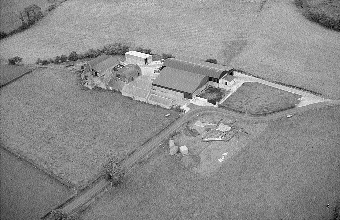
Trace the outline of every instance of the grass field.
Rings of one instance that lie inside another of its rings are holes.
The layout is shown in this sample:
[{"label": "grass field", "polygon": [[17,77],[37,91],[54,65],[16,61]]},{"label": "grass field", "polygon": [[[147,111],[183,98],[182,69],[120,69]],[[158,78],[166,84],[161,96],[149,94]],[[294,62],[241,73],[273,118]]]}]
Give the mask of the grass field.
[{"label": "grass field", "polygon": [[247,146],[235,156],[227,160],[215,175],[209,178],[199,178],[182,165],[180,158],[168,155],[168,147],[162,148],[147,162],[133,173],[122,187],[111,190],[83,213],[84,220],[96,219],[100,220],[115,219],[232,219],[288,219],[333,220],[333,211],[337,201],[340,201],[340,167],[339,129],[340,119],[340,107],[333,107],[306,112],[289,119],[281,119],[270,123],[265,132]]},{"label": "grass field", "polygon": [[249,32],[248,44],[238,56],[231,61],[231,66],[245,70],[245,71],[272,81],[276,81],[308,89],[319,93],[329,98],[336,99],[340,99],[340,76],[338,71],[340,68],[339,56],[340,58],[340,43],[339,32],[332,31],[322,27],[306,19],[299,11],[292,1],[269,1],[264,8]]},{"label": "grass field", "polygon": [[295,0],[294,2],[297,7],[301,9],[302,14],[308,19],[332,30],[340,31],[340,1],[336,0]]},{"label": "grass field", "polygon": [[40,171],[39,171],[26,162],[19,159],[1,148],[0,149],[0,208],[0,219],[5,220],[17,220],[38,219],[55,206],[58,205],[70,196],[71,192],[66,188]]},{"label": "grass field", "polygon": [[3,57],[8,58],[17,55],[24,58],[23,62],[35,62],[37,58],[48,58],[63,54],[68,54],[72,51],[82,51],[118,41],[123,41],[150,48],[156,53],[170,53],[196,56],[203,59],[207,59],[207,57],[216,58],[222,63],[231,59],[230,55],[235,53],[229,49],[239,47],[238,40],[245,44],[248,29],[258,14],[260,1],[214,0],[189,0],[185,1],[177,0],[173,1],[151,0],[144,1],[132,0],[115,1],[99,0],[72,0],[64,3],[35,26],[24,32],[0,42],[0,50]]},{"label": "grass field", "polygon": [[13,30],[18,28],[21,24],[21,20],[19,19],[20,11],[22,11],[27,7],[33,4],[35,4],[42,8],[42,10],[44,10],[50,5],[47,0],[31,0],[27,1],[17,0],[0,0],[0,31],[6,32],[7,33]]},{"label": "grass field", "polygon": [[[105,90],[98,90],[94,91],[81,89],[77,83],[77,75],[64,69],[57,70],[47,69],[39,69],[2,88],[0,100],[1,112],[0,116],[1,124],[0,133],[2,144],[13,151],[21,153],[42,167],[77,186],[82,186],[97,175],[109,157],[123,158],[131,151],[136,149],[148,139],[179,117],[176,112],[141,103],[122,96],[118,93]],[[171,113],[171,117],[165,117],[166,113]]]},{"label": "grass field", "polygon": [[259,83],[252,83],[246,82],[239,88],[228,98],[220,106],[223,108],[229,109],[238,112],[253,115],[265,115],[289,109],[293,108],[301,101],[297,100],[302,96],[288,92]]}]

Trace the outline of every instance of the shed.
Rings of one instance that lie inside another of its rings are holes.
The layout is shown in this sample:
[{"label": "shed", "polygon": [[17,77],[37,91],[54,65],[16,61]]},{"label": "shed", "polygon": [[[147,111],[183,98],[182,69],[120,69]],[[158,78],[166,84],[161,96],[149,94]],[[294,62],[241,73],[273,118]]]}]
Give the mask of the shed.
[{"label": "shed", "polygon": [[141,75],[141,69],[138,65],[134,64],[129,64],[116,71],[112,71],[113,75],[117,78],[124,82],[128,83],[132,81],[137,78],[137,77]]},{"label": "shed", "polygon": [[144,65],[150,64],[152,61],[152,55],[139,52],[135,51],[129,51],[125,53],[125,62],[129,64],[133,64]]},{"label": "shed", "polygon": [[152,84],[154,89],[161,89],[165,90],[172,91],[183,94],[184,99],[185,98],[192,98],[192,94],[199,88],[206,84],[208,80],[208,76],[197,74],[190,72],[182,70],[169,67],[164,67],[166,68],[163,68],[160,74],[154,81]]},{"label": "shed", "polygon": [[85,71],[88,70],[92,72],[95,76],[102,76],[106,74],[107,73],[109,73],[112,68],[120,64],[120,60],[117,58],[107,55],[102,55],[98,57],[87,62],[87,66],[85,66]]},{"label": "shed", "polygon": [[201,61],[197,59],[190,57],[178,57],[174,58],[169,58],[165,60],[163,64],[164,66],[182,70],[202,75],[207,76],[209,77],[209,81],[217,82],[218,83],[220,79],[224,76],[229,73],[228,68],[222,65]]}]

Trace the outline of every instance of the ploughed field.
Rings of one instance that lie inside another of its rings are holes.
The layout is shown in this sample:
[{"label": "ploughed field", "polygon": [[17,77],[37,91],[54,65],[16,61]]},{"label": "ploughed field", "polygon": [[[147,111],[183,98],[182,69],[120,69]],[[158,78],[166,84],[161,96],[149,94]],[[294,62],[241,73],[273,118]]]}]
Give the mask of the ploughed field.
[{"label": "ploughed field", "polygon": [[253,115],[264,115],[286,110],[293,108],[300,102],[299,99],[301,96],[296,94],[285,91],[272,87],[259,83],[245,82],[237,90],[220,105],[223,109],[224,108],[242,113]]},{"label": "ploughed field", "polygon": [[[13,152],[17,152],[49,172],[78,187],[82,186],[94,178],[102,169],[103,164],[107,162],[108,158],[122,159],[130,152],[138,148],[147,140],[178,118],[178,113],[132,100],[117,93],[105,90],[83,90],[78,83],[78,76],[66,70],[39,69],[2,88],[0,99],[0,117],[1,123],[0,128],[1,144]],[[164,116],[171,112],[169,118]]]}]

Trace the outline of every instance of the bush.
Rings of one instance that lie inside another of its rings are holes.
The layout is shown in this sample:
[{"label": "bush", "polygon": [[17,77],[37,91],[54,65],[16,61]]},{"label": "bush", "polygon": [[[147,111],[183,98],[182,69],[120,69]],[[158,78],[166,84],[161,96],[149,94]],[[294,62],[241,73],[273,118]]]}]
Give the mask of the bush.
[{"label": "bush", "polygon": [[0,31],[0,39],[6,38],[8,36],[7,33]]},{"label": "bush", "polygon": [[50,60],[42,60],[41,63],[41,65],[48,65],[50,62],[51,64]]},{"label": "bush", "polygon": [[89,50],[86,52],[85,51],[84,57],[87,58],[95,58],[99,56],[100,54],[98,50],[91,49]]},{"label": "bush", "polygon": [[60,58],[60,62],[63,63],[67,61],[68,59],[69,58],[65,55],[61,55]]},{"label": "bush", "polygon": [[162,59],[173,58],[175,57],[171,54],[169,54],[163,53],[162,55]]},{"label": "bush", "polygon": [[53,4],[49,6],[47,10],[50,12],[51,11],[55,9],[56,9],[57,6],[54,4]]},{"label": "bush", "polygon": [[22,62],[22,58],[17,56],[16,57],[10,58],[8,59],[8,63],[11,65],[16,65]]},{"label": "bush", "polygon": [[68,60],[72,61],[76,61],[80,58],[78,58],[78,54],[74,51],[72,51],[68,57]]},{"label": "bush", "polygon": [[40,65],[41,63],[42,65],[42,61],[39,57],[35,63],[36,64]]},{"label": "bush", "polygon": [[212,64],[217,64],[218,63],[216,59],[208,59],[204,62],[214,63]]},{"label": "bush", "polygon": [[125,53],[129,51],[129,46],[119,43],[113,43],[115,44],[111,44],[104,46],[103,51],[106,55],[125,55]]},{"label": "bush", "polygon": [[56,56],[54,59],[54,62],[52,63],[59,64],[61,61],[61,57],[60,56]]},{"label": "bush", "polygon": [[137,47],[135,50],[135,51],[147,54],[151,54],[151,49],[146,49],[141,47]]}]

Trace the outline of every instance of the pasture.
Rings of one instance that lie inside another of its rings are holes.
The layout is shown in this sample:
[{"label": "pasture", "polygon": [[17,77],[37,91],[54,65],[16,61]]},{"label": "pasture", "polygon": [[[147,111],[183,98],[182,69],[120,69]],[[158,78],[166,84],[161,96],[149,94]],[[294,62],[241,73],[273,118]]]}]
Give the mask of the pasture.
[{"label": "pasture", "polygon": [[[110,157],[120,161],[132,151],[138,148],[145,142],[178,118],[177,112],[164,109],[132,100],[117,93],[105,90],[83,90],[77,81],[77,75],[64,69],[55,70],[51,69],[40,69],[22,77],[1,89],[0,106],[0,115],[1,125],[0,130],[1,144],[8,149],[22,155],[40,167],[77,187],[81,187],[97,176]],[[171,112],[169,118],[164,116]]]},{"label": "pasture", "polygon": [[96,48],[112,42],[126,42],[132,45],[143,46],[152,49],[154,53],[169,53],[196,56],[203,59],[210,57],[215,58],[222,63],[231,59],[228,54],[233,52],[230,48],[241,48],[237,41],[241,39],[241,47],[245,42],[245,38],[251,25],[255,21],[260,5],[260,1],[252,1],[222,0],[210,1],[206,0],[172,1],[151,0],[143,1],[134,0],[118,1],[96,0],[74,0],[65,2],[52,13],[47,16],[36,25],[25,31],[0,42],[1,55],[6,58],[12,57],[17,55],[23,58],[23,62],[30,63],[34,62],[39,58],[49,58],[64,54],[68,54],[72,51],[82,52],[91,48]]}]

